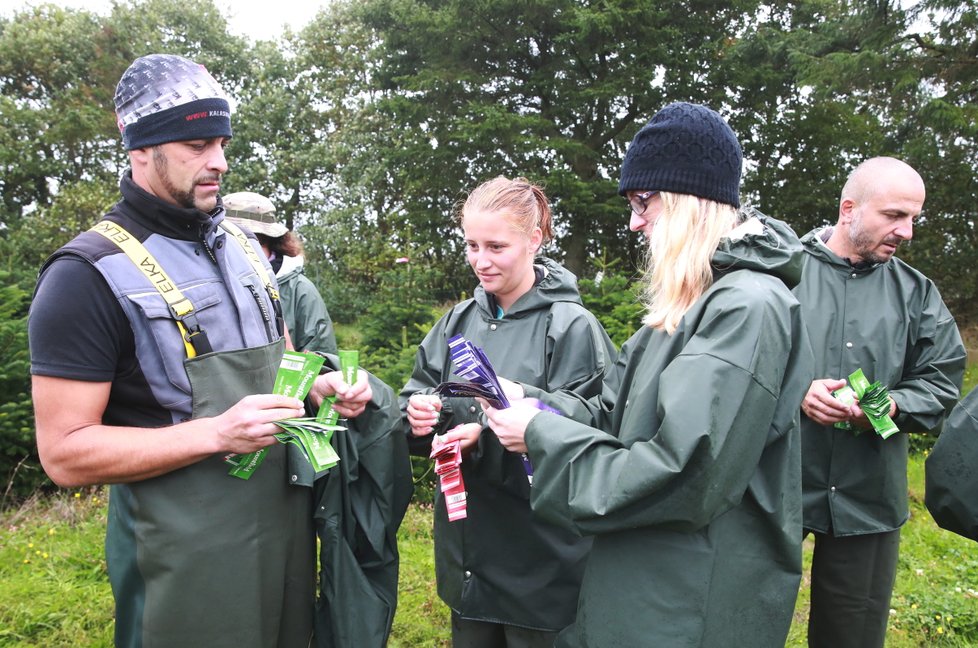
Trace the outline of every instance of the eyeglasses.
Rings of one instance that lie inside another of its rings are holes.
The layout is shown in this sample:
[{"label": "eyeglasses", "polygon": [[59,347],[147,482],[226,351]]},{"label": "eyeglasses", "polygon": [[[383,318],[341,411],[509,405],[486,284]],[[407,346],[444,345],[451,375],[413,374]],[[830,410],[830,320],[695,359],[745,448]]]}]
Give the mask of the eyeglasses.
[{"label": "eyeglasses", "polygon": [[635,214],[640,215],[644,213],[648,207],[649,202],[659,191],[648,191],[646,192],[632,195],[628,200],[632,210]]}]

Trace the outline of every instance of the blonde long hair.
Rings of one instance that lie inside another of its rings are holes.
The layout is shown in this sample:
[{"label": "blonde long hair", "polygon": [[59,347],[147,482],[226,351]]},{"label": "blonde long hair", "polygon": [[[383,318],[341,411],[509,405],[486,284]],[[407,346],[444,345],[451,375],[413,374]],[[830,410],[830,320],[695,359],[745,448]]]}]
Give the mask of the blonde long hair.
[{"label": "blonde long hair", "polygon": [[646,308],[643,324],[655,329],[665,330],[670,335],[675,331],[682,317],[713,283],[712,258],[721,240],[735,228],[739,219],[738,210],[730,205],[690,195],[660,192],[663,210],[653,228],[649,243],[642,301]]}]

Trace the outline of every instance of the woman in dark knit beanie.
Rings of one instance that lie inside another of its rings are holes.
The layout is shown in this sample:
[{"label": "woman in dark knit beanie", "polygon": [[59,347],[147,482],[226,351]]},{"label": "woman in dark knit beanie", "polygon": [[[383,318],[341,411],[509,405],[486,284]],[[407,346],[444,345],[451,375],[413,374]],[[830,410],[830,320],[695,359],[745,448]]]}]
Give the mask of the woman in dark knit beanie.
[{"label": "woman in dark knit beanie", "polygon": [[791,289],[799,280],[801,244],[788,226],[753,211],[738,212],[742,153],[734,133],[717,113],[703,106],[676,102],[663,108],[634,138],[623,162],[619,190],[631,207],[630,228],[648,238],[644,327],[622,347],[616,375],[606,379],[603,395],[586,401],[563,392],[548,393],[515,384],[506,388],[540,399],[564,413],[560,416],[518,404],[506,410],[486,409],[492,426],[507,449],[527,452],[536,470],[530,504],[540,516],[595,538],[579,600],[577,623],[559,636],[556,646],[784,646],[801,574],[801,528],[799,406],[812,377],[812,357]]}]

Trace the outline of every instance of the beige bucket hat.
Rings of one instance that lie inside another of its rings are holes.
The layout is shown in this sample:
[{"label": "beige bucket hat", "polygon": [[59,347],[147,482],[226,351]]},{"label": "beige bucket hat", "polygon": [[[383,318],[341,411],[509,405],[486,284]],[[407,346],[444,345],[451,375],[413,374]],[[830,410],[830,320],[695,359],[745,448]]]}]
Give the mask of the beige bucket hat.
[{"label": "beige bucket hat", "polygon": [[265,196],[252,192],[237,192],[222,197],[227,219],[234,224],[248,229],[257,234],[261,234],[274,238],[282,237],[288,232],[288,228],[276,220],[274,204]]}]

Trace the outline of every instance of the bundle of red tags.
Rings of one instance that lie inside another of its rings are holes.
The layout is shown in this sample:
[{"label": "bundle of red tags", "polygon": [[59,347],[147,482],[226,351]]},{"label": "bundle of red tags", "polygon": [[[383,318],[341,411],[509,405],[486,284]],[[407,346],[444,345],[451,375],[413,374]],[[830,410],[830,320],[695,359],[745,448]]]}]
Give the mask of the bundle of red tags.
[{"label": "bundle of red tags", "polygon": [[437,434],[433,439],[431,457],[434,461],[434,469],[439,478],[441,490],[444,494],[449,522],[466,518],[467,512],[466,494],[460,466],[462,459],[460,441],[443,442]]}]

